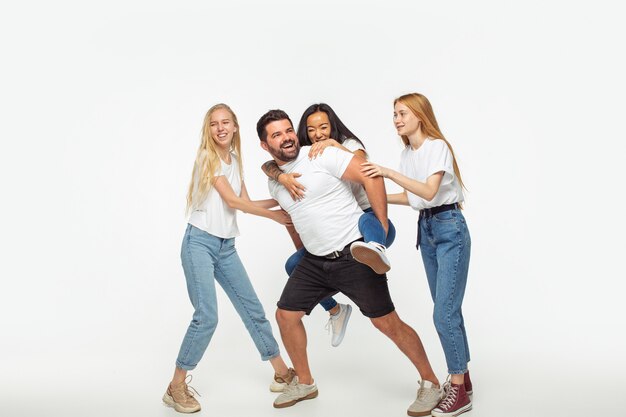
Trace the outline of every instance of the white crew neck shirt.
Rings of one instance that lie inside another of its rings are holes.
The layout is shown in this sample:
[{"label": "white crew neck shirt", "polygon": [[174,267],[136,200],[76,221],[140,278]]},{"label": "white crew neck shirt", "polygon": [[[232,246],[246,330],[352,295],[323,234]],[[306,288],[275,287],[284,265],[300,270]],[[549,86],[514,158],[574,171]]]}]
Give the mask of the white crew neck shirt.
[{"label": "white crew neck shirt", "polygon": [[428,177],[443,170],[444,174],[439,189],[435,197],[430,202],[408,191],[407,192],[409,204],[414,210],[436,207],[447,204],[461,203],[464,199],[460,184],[454,173],[452,153],[445,142],[440,139],[426,139],[422,145],[416,150],[413,150],[410,145],[406,146],[401,155],[400,166],[399,170],[404,175],[412,179],[425,183]]},{"label": "white crew neck shirt", "polygon": [[[236,209],[230,208],[213,186],[211,188],[206,198],[198,208],[192,212],[188,222],[192,225],[212,235],[222,238],[233,238],[239,236],[239,231],[236,216]],[[224,176],[231,186],[236,195],[240,196],[241,190],[242,179],[239,172],[239,162],[235,152],[230,152],[231,164],[228,164],[221,160],[221,167],[216,173],[216,179],[219,176]]]},{"label": "white crew neck shirt", "polygon": [[279,167],[284,172],[289,173],[296,172],[302,174],[297,180],[306,187],[304,198],[295,202],[287,191],[279,182],[269,179],[268,184],[270,194],[290,216],[296,229],[307,251],[319,257],[344,248],[348,244],[362,237],[358,227],[359,218],[363,213],[352,193],[349,182],[340,179],[353,157],[352,154],[334,147],[325,148],[324,153],[311,161],[308,156],[310,146],[301,147],[298,158]]}]

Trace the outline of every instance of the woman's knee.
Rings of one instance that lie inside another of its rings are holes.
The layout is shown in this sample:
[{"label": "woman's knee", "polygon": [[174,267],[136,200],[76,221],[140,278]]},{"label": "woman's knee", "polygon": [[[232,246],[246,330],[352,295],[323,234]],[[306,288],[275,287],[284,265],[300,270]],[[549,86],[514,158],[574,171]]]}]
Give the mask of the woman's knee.
[{"label": "woman's knee", "polygon": [[210,312],[204,309],[199,309],[194,312],[193,321],[194,325],[199,329],[206,331],[213,331],[217,326],[218,322],[218,318],[217,314],[210,313]]},{"label": "woman's knee", "polygon": [[447,316],[445,307],[442,302],[441,304],[435,302],[433,313],[433,321],[436,329],[439,331],[443,330],[444,327],[447,320]]},{"label": "woman's knee", "polygon": [[285,264],[285,271],[289,277],[297,265],[298,261],[292,257],[289,257]]},{"label": "woman's knee", "polygon": [[444,303],[439,304],[435,303],[435,307],[433,313],[433,320],[436,330],[440,333],[450,328],[461,327],[462,319],[459,311],[449,308]]},{"label": "woman's knee", "polygon": [[303,248],[301,248],[290,256],[287,260],[285,264],[285,269],[288,276],[292,275],[291,274],[295,269],[303,257],[305,252]]},{"label": "woman's knee", "polygon": [[389,227],[386,239],[386,247],[388,248],[392,245],[395,240],[396,235],[396,231],[395,227],[391,221],[391,220],[388,221]]}]

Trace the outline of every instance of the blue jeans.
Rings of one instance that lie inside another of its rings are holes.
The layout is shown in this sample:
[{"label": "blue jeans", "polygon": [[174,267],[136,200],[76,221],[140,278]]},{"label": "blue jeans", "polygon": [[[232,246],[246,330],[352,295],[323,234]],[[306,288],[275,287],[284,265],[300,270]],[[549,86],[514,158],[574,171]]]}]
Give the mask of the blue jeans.
[{"label": "blue jeans", "polygon": [[[395,227],[389,219],[388,223],[389,225],[386,237],[384,229],[370,207],[363,212],[359,219],[359,229],[364,238],[365,242],[373,241],[381,244],[389,248],[395,239],[396,233]],[[289,257],[284,267],[289,277],[293,271],[303,257],[306,251],[303,247]],[[329,297],[322,300],[320,304],[327,312],[337,305],[336,301],[333,297]]]},{"label": "blue jeans", "polygon": [[464,216],[458,208],[425,217],[421,216],[418,225],[420,229],[420,240],[419,245],[434,305],[433,319],[444,351],[449,374],[462,374],[466,372],[470,356],[462,312],[462,304],[467,281],[471,247],[471,240]]},{"label": "blue jeans", "polygon": [[392,245],[395,239],[396,233],[395,227],[392,222],[388,219],[388,232],[386,236],[383,226],[373,212],[372,208],[367,208],[359,219],[359,229],[364,238],[364,242],[375,242],[385,246],[388,248]]},{"label": "blue jeans", "polygon": [[271,325],[266,318],[264,311],[237,253],[234,244],[234,238],[225,239],[214,236],[188,224],[181,248],[181,257],[189,296],[195,311],[184,338],[176,362],[176,366],[185,370],[191,370],[195,368],[206,350],[217,326],[218,318],[215,281],[219,283],[236,309],[264,361],[279,355],[279,347],[272,333]]}]

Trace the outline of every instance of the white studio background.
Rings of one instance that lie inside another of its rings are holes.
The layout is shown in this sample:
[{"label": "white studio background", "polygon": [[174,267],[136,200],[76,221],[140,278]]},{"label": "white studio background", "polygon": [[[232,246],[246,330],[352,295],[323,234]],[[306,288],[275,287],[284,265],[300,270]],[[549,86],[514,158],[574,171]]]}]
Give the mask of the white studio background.
[{"label": "white studio background", "polygon": [[[0,292],[0,416],[175,416],[175,412],[159,405],[191,312],[178,256],[185,225],[185,196],[204,112],[213,104],[226,101],[237,113],[241,124],[246,182],[253,198],[267,198],[266,182],[258,167],[269,157],[259,146],[254,124],[270,107],[286,109],[296,124],[306,106],[326,101],[365,143],[374,162],[396,168],[402,146],[392,125],[392,100],[401,94],[418,90],[430,98],[442,129],[455,148],[468,189],[465,214],[474,240],[470,276],[464,309],[473,357],[471,367],[476,391],[474,417],[625,413],[616,405],[619,377],[626,371],[623,300],[624,177],[620,157],[625,93],[623,40],[626,34],[617,2],[402,1],[302,2],[272,0],[217,2],[112,1],[106,2],[23,2],[0,6],[1,187],[2,191]],[[326,315],[317,309],[306,321],[311,364],[321,397],[286,410],[273,410],[269,391],[270,365],[261,362],[232,306],[220,290],[220,325],[194,376],[205,416],[320,416],[325,415],[402,416],[414,398],[418,376],[408,360],[361,316],[354,314],[343,345],[333,349],[324,330]],[[398,228],[398,238],[389,253],[393,266],[388,279],[399,315],[420,333],[439,378],[445,378],[445,362],[431,319],[432,306],[420,257],[415,250],[416,213],[405,207],[390,207],[389,215]],[[279,337],[272,312],[286,278],[282,265],[293,248],[285,231],[268,220],[240,214],[237,248]]]}]

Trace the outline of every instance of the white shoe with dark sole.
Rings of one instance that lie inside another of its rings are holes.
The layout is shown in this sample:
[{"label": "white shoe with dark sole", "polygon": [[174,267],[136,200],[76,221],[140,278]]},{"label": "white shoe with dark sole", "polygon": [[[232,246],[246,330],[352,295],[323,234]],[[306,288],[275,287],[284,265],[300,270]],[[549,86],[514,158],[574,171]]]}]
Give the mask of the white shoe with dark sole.
[{"label": "white shoe with dark sole", "polygon": [[354,259],[361,263],[367,265],[379,275],[384,274],[389,271],[391,267],[385,253],[385,246],[372,242],[368,242],[356,241],[350,245],[350,251]]}]

